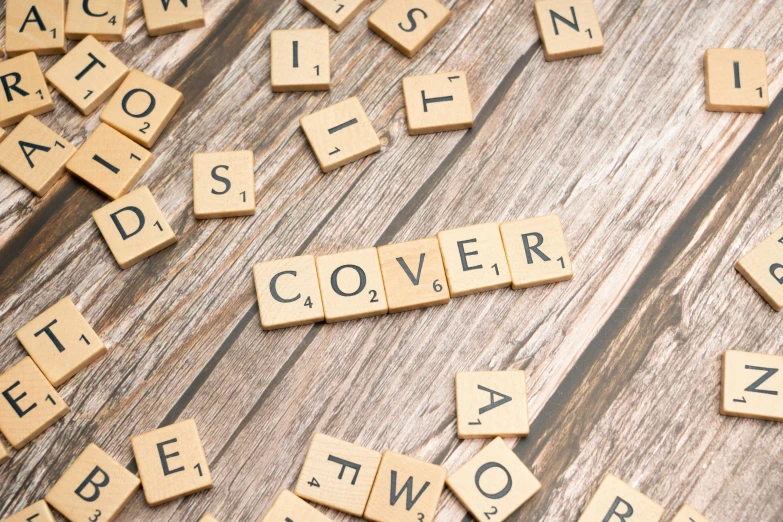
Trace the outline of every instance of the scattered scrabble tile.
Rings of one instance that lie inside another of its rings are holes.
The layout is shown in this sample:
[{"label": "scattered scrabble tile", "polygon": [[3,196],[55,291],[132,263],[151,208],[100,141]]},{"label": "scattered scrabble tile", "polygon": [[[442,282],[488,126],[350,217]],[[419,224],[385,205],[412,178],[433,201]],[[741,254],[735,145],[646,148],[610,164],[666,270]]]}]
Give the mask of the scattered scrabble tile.
[{"label": "scattered scrabble tile", "polygon": [[538,29],[543,46],[546,60],[551,61],[593,54],[602,53],[604,46],[604,42],[595,8],[592,0],[535,0],[534,5],[535,15]]},{"label": "scattered scrabble tile", "polygon": [[16,449],[20,449],[62,417],[70,410],[30,357],[26,357],[0,376],[0,430],[11,445]]},{"label": "scattered scrabble tile", "polygon": [[783,356],[728,350],[723,353],[722,396],[720,412],[724,415],[779,421],[783,421]]},{"label": "scattered scrabble tile", "polygon": [[452,11],[436,0],[385,0],[381,5],[368,19],[368,24],[371,29],[406,56],[410,58],[416,54],[434,35],[441,28],[449,21]]},{"label": "scattered scrabble tile", "polygon": [[729,49],[707,49],[705,53],[705,74],[707,107],[709,111],[764,113],[769,106],[766,58],[765,52],[761,50]]},{"label": "scattered scrabble tile", "polygon": [[68,5],[65,29],[66,38],[73,40],[80,40],[90,35],[98,40],[107,41],[122,41],[125,37],[127,14],[127,0],[104,0],[100,2],[71,0]]},{"label": "scattered scrabble tile", "polygon": [[4,445],[4,444],[0,443],[0,466],[9,460],[10,460],[10,455]]},{"label": "scattered scrabble tile", "polygon": [[301,118],[300,123],[323,171],[328,172],[347,164],[379,151],[381,147],[379,139],[357,97],[353,97],[325,109]]},{"label": "scattered scrabble tile", "polygon": [[402,80],[409,135],[419,135],[429,133],[467,129],[472,127],[474,120],[470,100],[465,72],[461,71],[421,76],[406,77]]},{"label": "scattered scrabble tile", "polygon": [[451,296],[456,297],[506,287],[512,284],[498,223],[488,223],[439,232],[438,238],[449,285]]},{"label": "scattered scrabble tile", "polygon": [[147,503],[152,507],[211,488],[213,484],[207,462],[194,419],[189,419],[139,436],[133,437],[131,441],[143,488]]},{"label": "scattered scrabble tile", "polygon": [[6,51],[9,57],[17,56],[31,51],[39,55],[49,55],[64,54],[66,50],[64,26],[65,26],[65,0],[8,0],[6,12]]},{"label": "scattered scrabble tile", "polygon": [[253,215],[255,211],[255,184],[253,151],[236,151],[194,154],[193,161],[194,212],[197,219],[218,218]]},{"label": "scattered scrabble tile", "polygon": [[378,247],[378,252],[390,313],[406,311],[424,307],[445,304],[450,300],[445,272],[437,238],[424,239]]},{"label": "scattered scrabble tile", "polygon": [[43,74],[40,68],[37,57],[34,53],[29,53],[0,62],[0,84],[3,88],[0,98],[0,128],[20,122],[28,115],[36,116],[54,110],[54,105]]},{"label": "scattered scrabble tile", "polygon": [[140,485],[138,477],[129,471],[94,444],[90,444],[56,483],[45,497],[46,502],[71,522],[79,522],[99,519],[105,522],[113,520],[131,498]]},{"label": "scattered scrabble tile", "polygon": [[500,224],[500,229],[512,278],[512,288],[517,289],[569,280],[574,276],[560,219],[556,214],[528,219]]},{"label": "scattered scrabble tile", "polygon": [[670,522],[710,522],[707,518],[702,515],[691,506],[685,503]]},{"label": "scattered scrabble tile", "polygon": [[283,490],[277,498],[270,510],[260,522],[281,522],[285,521],[300,522],[332,522],[329,518],[287,490]]},{"label": "scattered scrabble tile", "polygon": [[607,474],[591,500],[577,522],[602,522],[619,518],[623,519],[633,516],[633,522],[659,522],[664,514],[664,508],[630,486],[611,474]]},{"label": "scattered scrabble tile", "polygon": [[374,522],[430,522],[434,519],[448,472],[446,468],[386,450],[383,455],[376,479],[363,517]]},{"label": "scattered scrabble tile", "polygon": [[529,427],[526,386],[526,376],[524,371],[488,371],[484,372],[458,372],[455,379],[458,437],[462,439],[500,437],[526,437],[529,433]]},{"label": "scattered scrabble tile", "polygon": [[365,510],[381,459],[381,454],[372,450],[318,433],[313,438],[294,491],[297,496],[342,512],[361,517]]},{"label": "scattered scrabble tile", "polygon": [[[129,73],[129,69],[106,48],[92,36],[88,36],[46,72],[45,77],[56,89],[85,115],[89,115],[114,92]],[[72,5],[80,3],[75,1]]]},{"label": "scattered scrabble tile", "polygon": [[315,257],[326,322],[330,323],[385,314],[389,311],[378,255],[376,247],[367,249]]},{"label": "scattered scrabble tile", "polygon": [[158,36],[205,26],[205,18],[201,0],[141,0],[149,36]]},{"label": "scattered scrabble tile", "polygon": [[133,70],[128,75],[118,90],[105,107],[100,116],[101,121],[110,125],[135,141],[148,148],[152,147],[185,99],[180,92],[159,81],[152,78],[137,70]]},{"label": "scattered scrabble tile", "polygon": [[39,196],[43,196],[64,173],[66,164],[76,150],[70,143],[32,116],[28,116],[13,130],[7,139],[0,143],[0,167],[20,183]]},{"label": "scattered scrabble tile", "polygon": [[286,259],[257,263],[253,269],[262,326],[266,330],[303,325],[324,321],[325,317],[314,256],[305,255]]},{"label": "scattered scrabble tile", "polygon": [[326,27],[315,29],[276,30],[271,32],[271,83],[273,92],[312,91],[330,90],[330,51],[329,32]]},{"label": "scattered scrabble tile", "polygon": [[211,515],[209,514],[205,514],[200,520],[199,522],[218,522],[218,520]]},{"label": "scattered scrabble tile", "polygon": [[50,510],[45,501],[41,500],[33,504],[11,516],[3,520],[2,522],[56,522]]},{"label": "scattered scrabble tile", "polygon": [[119,265],[121,269],[126,269],[175,243],[176,237],[148,188],[144,186],[93,212],[92,216]]},{"label": "scattered scrabble tile", "polygon": [[53,386],[60,386],[81,370],[106,353],[104,344],[70,299],[66,298],[59,301],[17,331],[15,335],[39,368]]},{"label": "scattered scrabble tile", "polygon": [[299,2],[315,14],[336,31],[342,30],[359,12],[370,0],[299,0]]},{"label": "scattered scrabble tile", "polygon": [[525,465],[506,444],[501,438],[497,438],[448,478],[447,483],[450,489],[460,501],[473,515],[476,520],[489,519],[498,522],[502,522],[541,489],[541,484]]},{"label": "scattered scrabble tile", "polygon": [[114,200],[125,195],[138,180],[149,168],[153,161],[153,156],[149,151],[106,124],[101,123],[81,147],[67,163],[66,168],[75,175],[109,198]]},{"label": "scattered scrabble tile", "polygon": [[783,227],[781,227],[752,250],[736,262],[735,268],[776,311],[783,309]]}]

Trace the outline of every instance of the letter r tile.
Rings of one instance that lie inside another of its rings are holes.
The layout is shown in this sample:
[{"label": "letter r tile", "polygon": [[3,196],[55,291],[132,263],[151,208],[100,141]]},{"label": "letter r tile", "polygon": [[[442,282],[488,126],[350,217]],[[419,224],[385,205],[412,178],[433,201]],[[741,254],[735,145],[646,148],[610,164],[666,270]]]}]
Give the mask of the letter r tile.
[{"label": "letter r tile", "polygon": [[28,115],[36,116],[54,110],[54,105],[45,79],[40,67],[37,57],[34,53],[27,53],[20,56],[0,62],[0,127],[5,127],[20,122]]},{"label": "letter r tile", "polygon": [[660,522],[665,512],[664,508],[646,496],[611,474],[607,474],[594,495],[578,520],[578,522],[601,522],[614,519],[633,516],[633,522]]}]

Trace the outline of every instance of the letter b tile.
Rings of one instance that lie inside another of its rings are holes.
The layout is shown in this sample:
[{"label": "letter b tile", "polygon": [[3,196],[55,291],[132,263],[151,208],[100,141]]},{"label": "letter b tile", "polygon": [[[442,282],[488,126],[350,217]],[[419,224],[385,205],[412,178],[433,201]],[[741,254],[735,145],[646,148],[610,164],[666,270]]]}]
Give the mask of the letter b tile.
[{"label": "letter b tile", "polygon": [[253,269],[262,326],[266,330],[304,325],[324,321],[324,314],[314,256],[306,255],[292,258],[259,263]]},{"label": "letter b tile", "polygon": [[511,278],[498,223],[488,223],[439,232],[438,238],[452,298],[480,292],[511,286]]},{"label": "letter b tile", "polygon": [[389,311],[378,255],[376,247],[361,250],[316,257],[316,264],[324,307],[326,322],[330,323],[385,314]]},{"label": "letter b tile", "polygon": [[736,262],[735,268],[776,311],[783,309],[783,227],[781,227]]},{"label": "letter b tile", "polygon": [[634,522],[658,522],[662,519],[665,509],[646,496],[611,474],[607,474],[598,489],[577,522],[602,522],[609,520],[628,518]]}]

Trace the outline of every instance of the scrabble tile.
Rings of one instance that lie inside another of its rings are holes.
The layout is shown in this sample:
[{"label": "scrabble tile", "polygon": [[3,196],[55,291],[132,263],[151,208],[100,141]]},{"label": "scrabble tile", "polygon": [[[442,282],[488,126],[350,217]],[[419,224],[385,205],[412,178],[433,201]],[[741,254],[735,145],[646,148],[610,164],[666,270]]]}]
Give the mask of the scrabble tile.
[{"label": "scrabble tile", "polygon": [[334,509],[360,517],[364,512],[376,475],[381,459],[381,454],[372,450],[318,433],[313,438],[294,491],[297,496]]},{"label": "scrabble tile", "polygon": [[118,90],[105,107],[100,116],[101,121],[108,124],[140,144],[148,148],[152,147],[184,101],[182,94],[175,89],[136,70],[132,70],[128,75]]},{"label": "scrabble tile", "polygon": [[89,35],[100,41],[122,41],[125,37],[127,14],[127,0],[99,0],[81,1],[75,0],[68,3],[65,31],[66,37],[71,40],[81,40]]},{"label": "scrabble tile", "polygon": [[200,520],[199,522],[218,522],[218,520],[211,515],[209,514],[205,514]]},{"label": "scrabble tile", "polygon": [[691,506],[685,503],[670,522],[710,522],[707,518],[702,515]]},{"label": "scrabble tile", "polygon": [[451,16],[451,11],[437,0],[385,0],[381,5],[368,19],[368,24],[371,29],[406,56],[410,58],[416,54],[434,35],[441,28],[448,22]]},{"label": "scrabble tile", "polygon": [[10,455],[4,444],[0,442],[0,466],[9,460],[10,460]]},{"label": "scrabble tile", "polygon": [[593,54],[601,53],[604,48],[604,41],[595,8],[592,0],[536,0],[533,5],[539,34],[543,45],[546,60],[551,61]]},{"label": "scrabble tile", "polygon": [[13,130],[7,139],[0,143],[0,167],[6,172],[23,185],[39,196],[44,196],[64,172],[66,163],[76,151],[75,147],[63,138],[32,116],[28,116]]},{"label": "scrabble tile", "polygon": [[526,385],[526,376],[524,371],[487,371],[483,372],[458,372],[455,379],[458,435],[459,439],[502,437],[526,437],[529,433],[529,427]]},{"label": "scrabble tile", "polygon": [[766,60],[765,52],[761,50],[729,49],[707,49],[705,53],[705,75],[707,106],[708,111],[764,113],[769,106],[769,101]]},{"label": "scrabble tile", "polygon": [[56,89],[85,115],[89,115],[117,89],[129,72],[128,68],[105,47],[92,36],[88,36],[46,72],[45,77]]},{"label": "scrabble tile", "polygon": [[387,314],[388,308],[378,255],[376,247],[366,249],[316,257],[316,264],[323,303],[326,322],[329,323]]},{"label": "scrabble tile", "polygon": [[465,72],[442,73],[422,76],[406,77],[402,80],[409,134],[414,135],[472,128],[474,120],[470,100]]},{"label": "scrabble tile", "polygon": [[194,420],[190,419],[139,436],[133,437],[131,441],[143,488],[147,503],[152,507],[211,488],[213,484],[207,461]]},{"label": "scrabble tile", "polygon": [[277,30],[271,32],[271,83],[273,92],[312,91],[330,90],[330,53],[329,32],[326,27],[315,29]]},{"label": "scrabble tile", "polygon": [[369,0],[299,0],[299,2],[315,14],[336,31],[342,30],[360,11],[367,4]]},{"label": "scrabble tile", "polygon": [[728,350],[723,355],[722,396],[720,412],[724,415],[779,421],[783,421],[783,356]]},{"label": "scrabble tile", "polygon": [[329,172],[347,164],[379,151],[381,147],[379,139],[357,97],[353,97],[325,109],[306,116],[300,119],[301,126],[317,158],[323,172]]},{"label": "scrabble tile", "polygon": [[441,496],[448,472],[446,468],[386,450],[383,455],[376,479],[363,517],[374,522],[431,522],[434,518]]},{"label": "scrabble tile", "polygon": [[33,504],[11,516],[3,520],[2,522],[56,522],[50,510],[45,501],[41,500]]},{"label": "scrabble tile", "polygon": [[54,105],[47,85],[36,56],[34,53],[28,53],[17,57],[0,62],[0,85],[3,89],[0,95],[0,127],[5,127],[20,122],[28,115],[37,116],[54,110]]},{"label": "scrabble tile", "polygon": [[106,353],[107,351],[102,341],[69,298],[63,298],[17,331],[15,335],[39,368],[53,386],[60,386],[81,370]]},{"label": "scrabble tile", "polygon": [[541,484],[525,465],[506,444],[501,438],[497,438],[448,478],[447,483],[450,489],[477,521],[488,517],[497,522],[502,522],[541,489]]},{"label": "scrabble tile", "polygon": [[618,518],[626,518],[633,515],[633,522],[660,522],[665,510],[659,505],[638,491],[611,474],[607,474],[579,519],[578,522],[601,522]]},{"label": "scrabble tile", "polygon": [[451,295],[455,297],[506,287],[511,284],[511,278],[502,241],[497,223],[488,223],[439,232],[438,238]]},{"label": "scrabble tile", "polygon": [[101,123],[69,161],[66,165],[66,169],[112,200],[122,197],[131,189],[142,175],[146,172],[153,162],[153,156],[149,151],[106,124]]},{"label": "scrabble tile", "polygon": [[175,243],[176,237],[148,188],[144,186],[93,212],[92,216],[121,269],[126,269]]},{"label": "scrabble tile", "polygon": [[765,239],[757,246],[736,262],[735,268],[776,311],[783,309],[783,226]]},{"label": "scrabble tile", "polygon": [[10,58],[28,52],[34,52],[38,55],[48,55],[65,54],[66,48],[64,28],[65,24],[65,0],[8,0],[6,14],[6,52]]},{"label": "scrabble tile", "polygon": [[378,247],[378,254],[390,313],[406,311],[431,306],[444,304],[450,301],[447,281],[437,238],[424,239]]},{"label": "scrabble tile", "polygon": [[219,218],[254,215],[255,211],[255,193],[254,156],[252,151],[235,151],[194,154],[193,161],[194,212],[197,219]]},{"label": "scrabble tile", "polygon": [[283,490],[277,498],[270,510],[260,522],[282,522],[286,521],[299,522],[332,522],[329,518],[303,500],[286,490]]},{"label": "scrabble tile", "polygon": [[139,478],[129,471],[94,444],[89,444],[60,479],[54,485],[45,497],[46,502],[71,522],[82,522],[98,518],[104,522],[111,522],[132,497],[141,484]]},{"label": "scrabble tile", "polygon": [[266,330],[297,326],[324,321],[325,317],[314,257],[309,254],[292,258],[257,263],[253,269],[262,326]]},{"label": "scrabble tile", "polygon": [[30,357],[26,357],[0,376],[0,430],[11,445],[18,451],[62,417],[68,413],[68,407]]},{"label": "scrabble tile", "polygon": [[201,0],[141,0],[149,36],[158,36],[205,26],[205,18]]},{"label": "scrabble tile", "polygon": [[559,215],[548,215],[539,217],[500,224],[500,230],[511,274],[513,289],[517,289],[569,280],[574,276]]}]

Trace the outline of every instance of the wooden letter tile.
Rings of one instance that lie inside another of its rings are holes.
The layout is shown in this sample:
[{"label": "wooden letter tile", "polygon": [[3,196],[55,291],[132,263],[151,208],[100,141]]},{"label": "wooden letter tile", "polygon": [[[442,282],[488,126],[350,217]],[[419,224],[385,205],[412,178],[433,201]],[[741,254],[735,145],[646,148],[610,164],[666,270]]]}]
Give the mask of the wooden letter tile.
[{"label": "wooden letter tile", "polygon": [[131,441],[143,488],[147,503],[152,507],[211,488],[213,484],[207,462],[194,419],[189,419],[139,436],[133,437]]},{"label": "wooden letter tile", "polygon": [[300,522],[332,522],[329,518],[303,500],[286,490],[283,490],[277,498],[270,510],[260,522],[283,522],[287,521]]},{"label": "wooden letter tile", "polygon": [[0,143],[0,167],[23,185],[39,196],[43,196],[64,173],[66,164],[76,150],[70,143],[32,116],[28,116],[14,129],[7,139]]},{"label": "wooden letter tile", "polygon": [[378,251],[390,314],[399,312],[448,303],[450,299],[444,268],[437,238],[429,238],[379,247]]},{"label": "wooden letter tile", "polygon": [[763,241],[756,247],[736,262],[735,268],[776,311],[783,309],[783,226]]},{"label": "wooden letter tile", "polygon": [[54,105],[47,85],[36,56],[34,53],[28,53],[17,57],[0,62],[0,87],[0,127],[5,127],[20,122],[28,115],[37,116],[54,110]]},{"label": "wooden letter tile", "polygon": [[446,468],[386,450],[383,455],[376,479],[363,517],[374,522],[430,522],[434,519],[448,472]]},{"label": "wooden letter tile", "polygon": [[255,211],[255,191],[254,158],[253,151],[236,151],[194,154],[193,161],[194,212],[197,219],[220,218],[254,215]]},{"label": "wooden letter tile", "polygon": [[33,504],[11,516],[1,521],[2,522],[56,522],[49,508],[44,500],[42,500]]},{"label": "wooden letter tile", "polygon": [[691,506],[685,503],[670,522],[710,522],[707,518],[702,515]]},{"label": "wooden letter tile", "polygon": [[15,335],[42,372],[53,386],[60,386],[81,370],[106,353],[104,344],[70,299],[66,298],[59,301],[17,331]]},{"label": "wooden letter tile", "polygon": [[414,135],[472,128],[474,120],[470,100],[465,71],[402,78],[403,91],[405,102],[409,134]]},{"label": "wooden letter tile", "polygon": [[433,37],[435,33],[449,21],[452,11],[436,0],[385,0],[381,5],[368,19],[368,26],[376,33],[409,58],[413,56]]},{"label": "wooden letter tile", "polygon": [[199,522],[218,522],[218,520],[212,516],[213,515],[207,513],[201,518]]},{"label": "wooden letter tile", "polygon": [[115,91],[129,72],[128,68],[95,38],[88,36],[46,72],[45,77],[56,89],[85,115],[89,115]]},{"label": "wooden letter tile", "polygon": [[330,90],[330,52],[329,31],[325,26],[317,29],[276,30],[271,32],[271,83],[273,92],[312,91]]},{"label": "wooden letter tile", "polygon": [[448,478],[447,483],[450,489],[460,501],[473,515],[476,520],[481,520],[486,517],[485,513],[494,513],[490,519],[497,522],[502,522],[540,490],[541,484],[525,465],[506,444],[501,438],[497,438]]},{"label": "wooden letter tile", "polygon": [[158,36],[205,26],[205,18],[201,0],[141,0],[149,36]]},{"label": "wooden letter tile", "polygon": [[535,15],[539,34],[543,44],[546,61],[551,61],[593,54],[602,53],[604,46],[604,42],[595,8],[592,0],[536,0],[534,4]]},{"label": "wooden letter tile", "polygon": [[51,55],[62,54],[66,53],[65,32],[65,0],[8,0],[6,14],[6,51],[9,57],[17,56],[31,51],[39,55]]},{"label": "wooden letter tile", "polygon": [[500,229],[512,278],[512,288],[517,289],[569,280],[573,277],[573,272],[560,219],[556,214],[500,224]]},{"label": "wooden letter tile", "polygon": [[765,52],[761,50],[729,49],[707,49],[705,55],[705,74],[707,105],[707,111],[764,113],[769,106],[766,58]]},{"label": "wooden letter tile", "polygon": [[266,330],[303,325],[324,321],[324,313],[314,256],[305,255],[286,259],[257,263],[253,269],[262,326]]},{"label": "wooden letter tile", "polygon": [[456,392],[457,420],[458,437],[462,439],[500,437],[526,437],[529,433],[529,428],[526,385],[526,376],[524,371],[487,371],[485,372],[461,372],[456,374],[455,384]]},{"label": "wooden letter tile", "polygon": [[144,186],[93,212],[92,216],[96,223],[120,267],[126,269],[175,243],[176,237],[157,204],[148,188]]},{"label": "wooden letter tile", "polygon": [[305,134],[317,158],[323,172],[328,172],[381,150],[380,140],[359,101],[355,96],[325,109],[301,118],[300,123]]},{"label": "wooden letter tile", "polygon": [[511,278],[499,229],[498,223],[488,223],[439,232],[438,238],[449,285],[451,296],[458,297],[475,293],[507,287],[511,284]]},{"label": "wooden letter tile", "polygon": [[326,322],[330,323],[385,314],[389,312],[378,255],[376,247],[356,251],[316,257],[316,263]]},{"label": "wooden letter tile", "polygon": [[183,95],[175,89],[136,70],[132,70],[128,75],[116,93],[110,100],[103,110],[100,116],[101,121],[110,125],[135,141],[148,148],[152,147],[184,101]]},{"label": "wooden letter tile", "polygon": [[579,519],[578,522],[601,522],[618,518],[627,518],[633,515],[633,522],[658,522],[662,519],[665,509],[638,491],[611,474],[607,474]]},{"label": "wooden letter tile", "polygon": [[364,512],[374,482],[381,458],[381,454],[372,450],[318,433],[313,438],[294,491],[297,496],[334,509],[360,517]]},{"label": "wooden letter tile", "polygon": [[3,443],[0,442],[0,465],[4,464],[5,463],[10,460],[10,455],[7,450]]},{"label": "wooden letter tile", "polygon": [[721,414],[725,415],[779,421],[783,421],[783,356],[729,350],[723,353],[723,365]]},{"label": "wooden letter tile", "polygon": [[140,480],[133,474],[94,444],[90,444],[56,483],[45,497],[46,502],[71,522],[84,522],[98,517],[102,522],[111,522],[131,498],[140,485]]},{"label": "wooden letter tile", "polygon": [[0,376],[0,431],[15,449],[19,450],[62,417],[68,413],[69,409],[29,356],[25,358]]},{"label": "wooden letter tile", "polygon": [[68,3],[65,28],[66,38],[73,40],[80,40],[89,35],[101,41],[122,41],[125,37],[127,14],[127,0],[92,0],[88,2],[75,0]]},{"label": "wooden letter tile", "polygon": [[69,161],[66,165],[67,169],[75,175],[112,200],[119,198],[125,195],[148,169],[153,161],[153,156],[149,151],[106,124],[101,123]]},{"label": "wooden letter tile", "polygon": [[370,0],[299,0],[299,2],[315,14],[336,31],[342,30],[359,12]]}]

